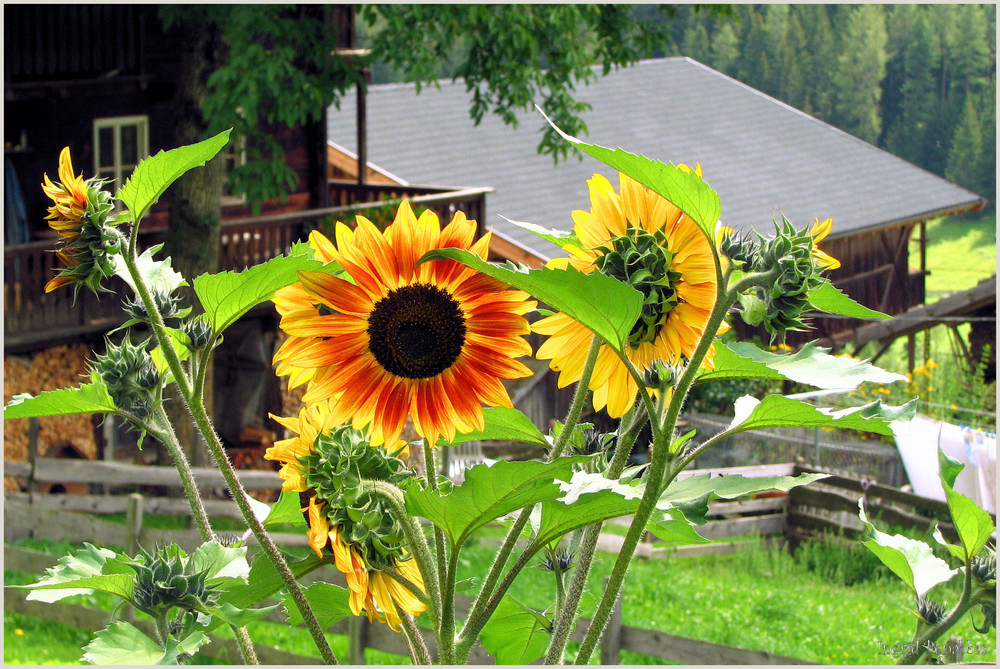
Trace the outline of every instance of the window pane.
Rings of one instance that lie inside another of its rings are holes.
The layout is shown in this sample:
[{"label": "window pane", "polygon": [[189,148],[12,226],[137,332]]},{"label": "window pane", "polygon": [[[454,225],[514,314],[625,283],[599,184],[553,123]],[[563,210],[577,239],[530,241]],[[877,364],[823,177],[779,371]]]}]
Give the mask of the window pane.
[{"label": "window pane", "polygon": [[138,125],[123,125],[121,128],[121,148],[120,159],[121,163],[129,164],[133,164],[137,163],[139,158],[138,133]]},{"label": "window pane", "polygon": [[105,167],[113,167],[115,163],[114,156],[114,139],[113,141],[114,129],[111,127],[104,127],[99,129],[98,134],[98,140],[99,144],[97,153],[100,166]]}]

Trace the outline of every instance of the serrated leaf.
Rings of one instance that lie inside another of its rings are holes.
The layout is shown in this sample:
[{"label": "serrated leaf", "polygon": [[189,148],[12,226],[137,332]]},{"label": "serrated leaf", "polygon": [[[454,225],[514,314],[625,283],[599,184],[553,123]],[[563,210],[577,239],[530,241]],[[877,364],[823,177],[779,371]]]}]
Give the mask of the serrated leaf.
[{"label": "serrated leaf", "polygon": [[708,508],[708,502],[712,499],[734,499],[748,495],[765,492],[787,492],[795,487],[808,484],[827,477],[827,474],[804,474],[797,476],[747,477],[740,475],[713,476],[706,474],[674,480],[661,495],[656,507],[665,511],[676,508],[682,512],[685,518],[697,524],[704,524]]},{"label": "serrated leaf", "polygon": [[215,333],[221,333],[244,314],[255,306],[270,299],[277,290],[298,281],[298,271],[335,271],[336,267],[332,264],[325,267],[309,255],[291,255],[278,257],[240,272],[227,271],[214,274],[203,274],[194,279],[194,289],[205,311],[205,317]]},{"label": "serrated leaf", "polygon": [[534,528],[535,536],[532,545],[539,547],[550,544],[576,529],[622,516],[632,515],[638,507],[642,493],[641,486],[623,484],[618,481],[610,480],[599,474],[576,471],[570,481],[560,483],[561,494],[558,498],[545,501],[542,505],[537,524]]},{"label": "serrated leaf", "polygon": [[245,546],[235,547],[227,547],[215,540],[201,544],[188,559],[189,570],[195,572],[206,571],[206,579],[235,578],[245,581],[249,574],[250,568],[246,558],[247,550]]},{"label": "serrated leaf", "polygon": [[[307,600],[315,614],[320,625],[324,629],[337,622],[353,615],[349,605],[350,589],[324,582],[317,582],[303,589]],[[288,625],[300,625],[303,621],[301,614],[289,595],[285,595],[282,602],[288,617]]]},{"label": "serrated leaf", "polygon": [[210,631],[221,623],[235,627],[242,627],[261,619],[265,617],[278,608],[279,604],[258,608],[238,608],[226,602],[216,606],[210,607],[206,610],[216,619],[209,627]]},{"label": "serrated leaf", "polygon": [[557,482],[570,480],[573,466],[586,461],[586,457],[564,457],[549,463],[526,461],[515,462],[499,461],[489,465],[476,465],[466,470],[464,484],[454,486],[449,492],[411,486],[405,491],[406,507],[409,514],[426,518],[442,530],[453,547],[460,546],[475,530],[496,519],[523,507],[561,496],[561,489]]},{"label": "serrated leaf", "polygon": [[721,202],[717,193],[699,176],[693,171],[687,172],[672,164],[665,164],[641,155],[632,154],[620,148],[612,149],[584,142],[563,132],[542,112],[549,124],[566,140],[588,154],[615,169],[626,174],[671,202],[692,219],[714,245],[714,232],[721,213]]},{"label": "serrated leaf", "polygon": [[298,492],[286,491],[282,491],[278,501],[270,508],[270,512],[263,521],[265,527],[276,525],[284,524],[304,526],[306,523],[302,513],[300,500]]},{"label": "serrated leaf", "polygon": [[808,292],[808,300],[813,307],[826,313],[862,319],[887,319],[891,317],[881,312],[873,310],[856,302],[830,283],[826,282]]},{"label": "serrated leaf", "polygon": [[454,260],[530,294],[542,302],[576,320],[596,333],[610,345],[620,350],[639,316],[642,304],[642,295],[632,287],[613,278],[596,272],[588,274],[572,269],[531,269],[511,264],[498,265],[484,261],[471,251],[453,248],[429,251],[418,262],[438,260]]},{"label": "serrated leaf", "polygon": [[[148,665],[159,664],[166,654],[163,648],[137,628],[127,622],[119,621],[96,633],[95,637],[84,648],[83,661],[95,665]],[[175,646],[172,653],[176,657],[177,651]]]},{"label": "serrated leaf", "polygon": [[762,401],[748,395],[740,398],[735,402],[735,416],[727,431],[737,432],[768,428],[805,427],[824,427],[850,429],[888,435],[893,435],[891,424],[896,421],[913,419],[916,399],[899,406],[884,405],[879,400],[862,406],[836,410],[816,407],[806,402],[779,395],[767,395]]},{"label": "serrated leaf", "polygon": [[712,540],[703,537],[697,533],[694,525],[678,507],[664,511],[659,509],[654,511],[646,527],[648,531],[656,537],[658,541],[677,546],[688,545],[696,545],[712,543]]},{"label": "serrated leaf", "polygon": [[995,529],[994,523],[988,512],[979,507],[972,499],[956,491],[946,482],[942,480],[948,506],[952,521],[961,542],[965,554],[958,556],[967,564],[980,552],[987,543]]},{"label": "serrated leaf", "polygon": [[859,500],[859,516],[866,529],[866,538],[861,542],[871,551],[918,596],[922,596],[932,588],[951,579],[959,570],[949,568],[946,562],[934,555],[931,546],[923,542],[899,535],[889,535],[878,530],[869,522],[864,509],[863,500]]},{"label": "serrated leaf", "polygon": [[[161,243],[148,248],[136,259],[136,265],[143,282],[152,293],[160,292],[171,293],[178,287],[188,285],[182,275],[175,271],[171,266],[172,261],[169,257],[161,261],[154,259],[154,255],[160,251],[165,245]],[[134,281],[121,255],[110,256],[110,261],[116,275],[123,279],[132,289],[134,293],[138,292]]]},{"label": "serrated leaf", "polygon": [[541,238],[564,249],[576,248],[581,249],[585,248],[583,244],[573,232],[546,228],[533,223],[517,221],[502,216],[499,216],[509,223],[529,231]]},{"label": "serrated leaf", "polygon": [[965,467],[963,463],[951,457],[939,446],[938,451],[939,476],[943,484],[954,486],[958,476]]},{"label": "serrated leaf", "polygon": [[549,643],[550,623],[539,613],[522,604],[511,596],[505,596],[497,606],[493,614],[481,631],[481,641],[486,650],[496,657],[498,664],[526,665],[544,656]]},{"label": "serrated leaf", "polygon": [[[20,586],[12,586],[31,590],[26,597],[27,600],[53,602],[72,595],[89,593],[96,589],[107,591],[127,599],[131,598],[134,571],[119,562],[119,556],[113,551],[86,543],[83,548],[71,554],[59,558],[58,564],[46,570],[46,575],[35,584]],[[108,564],[113,564],[113,569],[105,569]]]},{"label": "serrated leaf", "polygon": [[829,349],[817,346],[815,342],[808,343],[794,353],[774,353],[763,350],[749,342],[739,342],[725,343],[718,340],[715,345],[714,369],[701,371],[698,378],[699,382],[723,379],[760,379],[791,380],[825,390],[853,390],[865,382],[884,384],[906,380],[905,376],[888,371],[872,365],[868,361],[830,355]]},{"label": "serrated leaf", "polygon": [[105,384],[98,382],[77,387],[50,391],[45,391],[34,397],[26,393],[15,395],[4,408],[4,419],[24,418],[76,414],[107,413],[115,413],[117,410]]},{"label": "serrated leaf", "polygon": [[544,436],[531,420],[520,411],[516,409],[503,407],[485,407],[483,411],[485,427],[483,431],[476,431],[457,435],[453,442],[446,442],[443,437],[439,439],[439,443],[444,446],[452,446],[472,441],[494,440],[511,441],[546,446],[547,442]]},{"label": "serrated leaf", "polygon": [[178,643],[178,651],[185,654],[192,655],[203,645],[209,642],[210,638],[202,630],[195,630]]},{"label": "serrated leaf", "polygon": [[[238,608],[248,608],[267,598],[272,596],[284,586],[283,580],[265,554],[258,552],[252,561],[246,585],[235,580],[219,586],[223,593],[219,600],[219,606],[228,603]],[[293,574],[298,578],[320,567],[334,562],[332,557],[320,558],[313,554],[304,559],[297,559],[286,555],[285,558]]]},{"label": "serrated leaf", "polygon": [[137,221],[143,217],[149,209],[175,180],[191,169],[202,166],[216,155],[227,144],[231,130],[227,130],[215,136],[195,144],[160,152],[153,156],[142,160],[115,196],[127,206]]}]

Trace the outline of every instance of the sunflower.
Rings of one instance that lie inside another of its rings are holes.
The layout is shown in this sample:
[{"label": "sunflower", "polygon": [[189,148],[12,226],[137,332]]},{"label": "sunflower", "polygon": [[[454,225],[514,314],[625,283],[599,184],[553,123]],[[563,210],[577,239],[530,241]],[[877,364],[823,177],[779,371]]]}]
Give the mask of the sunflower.
[{"label": "sunflower", "polygon": [[[551,268],[571,266],[583,272],[601,271],[629,283],[644,295],[642,314],[630,333],[624,352],[639,370],[649,369],[657,362],[670,366],[692,356],[715,304],[717,278],[712,244],[695,222],[667,200],[620,173],[620,195],[606,178],[597,174],[588,181],[592,210],[573,212],[575,234],[585,248],[571,247],[571,257],[550,261]],[[558,383],[560,388],[580,380],[594,333],[561,312],[533,323],[532,331],[548,336],[535,357],[550,360],[550,368],[560,372]],[[601,344],[590,385],[596,410],[606,408],[610,417],[620,417],[634,404],[639,387],[610,345]],[[714,346],[702,364],[711,367]]]},{"label": "sunflower", "polygon": [[[305,505],[301,510],[306,516],[308,544],[322,558],[325,550],[334,557],[334,566],[344,574],[350,590],[349,604],[354,615],[366,614],[371,621],[385,622],[398,632],[401,610],[415,617],[427,608],[418,597],[396,579],[401,577],[423,592],[423,579],[401,538],[401,531],[375,499],[357,490],[360,479],[376,479],[397,482],[411,475],[402,468],[401,461],[370,445],[362,434],[345,426],[334,426],[328,405],[318,404],[302,409],[297,418],[272,417],[296,435],[280,441],[265,451],[265,458],[283,463],[279,472],[283,491],[298,492]],[[399,441],[397,454],[405,453]]]},{"label": "sunflower", "polygon": [[79,236],[82,225],[82,218],[88,207],[88,187],[82,175],[74,175],[69,148],[65,146],[60,153],[58,174],[61,181],[53,183],[45,173],[42,188],[44,193],[52,199],[54,203],[48,210],[47,219],[50,227],[58,232],[63,239],[70,241]]},{"label": "sunflower", "polygon": [[531,370],[514,358],[532,353],[524,337],[530,330],[524,315],[537,305],[526,295],[454,261],[415,262],[429,250],[451,247],[467,249],[486,260],[491,234],[474,241],[476,224],[459,211],[443,230],[434,212],[426,211],[417,219],[405,201],[383,234],[367,219],[358,215],[355,231],[342,223],[336,225],[336,245],[327,243],[330,256],[346,271],[346,278],[319,272],[299,272],[299,286],[273,298],[282,317],[280,327],[289,337],[274,355],[278,375],[288,375],[290,388],[307,382],[306,404],[330,400],[333,420],[369,430],[374,444],[395,443],[409,414],[418,433],[434,445],[440,435],[451,441],[457,433],[484,429],[483,405],[511,407],[510,398],[501,380],[530,376]]}]

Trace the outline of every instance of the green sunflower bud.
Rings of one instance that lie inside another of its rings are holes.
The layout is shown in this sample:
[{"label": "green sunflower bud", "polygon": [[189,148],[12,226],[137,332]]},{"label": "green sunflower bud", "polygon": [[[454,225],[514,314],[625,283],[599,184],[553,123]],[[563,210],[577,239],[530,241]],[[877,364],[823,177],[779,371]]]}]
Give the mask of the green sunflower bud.
[{"label": "green sunflower bud", "polygon": [[986,583],[996,580],[996,556],[992,553],[976,556],[973,560],[970,567],[972,575],[981,582]]},{"label": "green sunflower bud", "polygon": [[542,562],[539,566],[543,569],[557,573],[565,573],[574,565],[576,553],[568,548],[559,548],[555,550],[547,550]]},{"label": "green sunflower bud", "polygon": [[929,625],[936,625],[943,621],[945,617],[945,611],[942,605],[938,603],[922,597],[919,597],[917,604],[917,612],[920,618]]},{"label": "green sunflower bud", "polygon": [[153,553],[140,549],[139,559],[130,563],[136,572],[133,594],[133,598],[137,608],[154,617],[165,615],[172,608],[176,607],[189,610],[201,610],[214,605],[221,593],[206,586],[207,570],[193,571],[189,566],[189,562],[177,546],[168,546]]},{"label": "green sunflower bud", "polygon": [[117,407],[141,419],[149,415],[156,399],[156,390],[160,383],[159,374],[143,345],[134,345],[126,338],[119,346],[107,341],[106,353],[91,363],[91,370],[97,373],[103,383],[107,386],[108,392]]},{"label": "green sunflower bud", "polygon": [[189,339],[191,349],[202,349],[208,346],[211,340],[213,334],[211,325],[202,317],[200,316],[185,321],[182,326],[182,329]]},{"label": "green sunflower bud", "polygon": [[404,530],[395,520],[383,500],[361,486],[363,480],[384,481],[398,486],[413,476],[402,461],[387,454],[383,449],[372,447],[364,434],[347,426],[342,426],[319,435],[314,443],[314,451],[299,460],[301,470],[305,473],[306,486],[314,491],[317,501],[326,502],[324,511],[331,526],[339,526],[343,539],[355,545],[368,566],[391,565],[408,558]]}]

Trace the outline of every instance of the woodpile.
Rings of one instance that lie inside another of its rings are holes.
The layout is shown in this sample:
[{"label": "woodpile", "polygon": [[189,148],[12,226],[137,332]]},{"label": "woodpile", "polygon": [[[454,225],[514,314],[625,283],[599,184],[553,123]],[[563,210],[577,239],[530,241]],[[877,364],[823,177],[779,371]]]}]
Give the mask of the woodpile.
[{"label": "woodpile", "polygon": [[[86,360],[93,355],[91,349],[82,343],[49,348],[29,356],[4,356],[4,404],[8,403],[15,394],[28,393],[35,396],[44,391],[73,387],[85,382],[87,373]],[[38,456],[53,456],[68,445],[88,459],[97,458],[97,447],[91,415],[69,415],[39,418]],[[25,463],[28,459],[29,419],[12,419],[4,422],[4,460]],[[17,480],[11,477],[4,477],[4,491],[14,492],[20,488]]]}]

